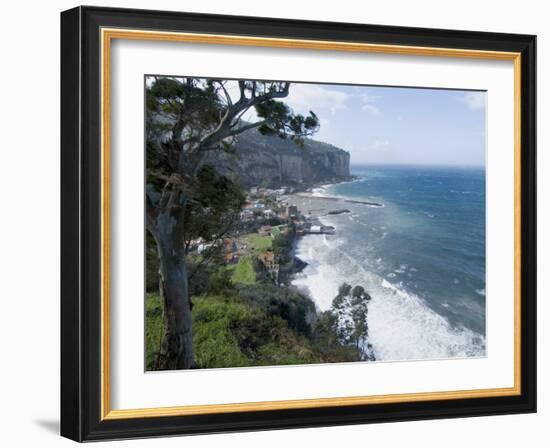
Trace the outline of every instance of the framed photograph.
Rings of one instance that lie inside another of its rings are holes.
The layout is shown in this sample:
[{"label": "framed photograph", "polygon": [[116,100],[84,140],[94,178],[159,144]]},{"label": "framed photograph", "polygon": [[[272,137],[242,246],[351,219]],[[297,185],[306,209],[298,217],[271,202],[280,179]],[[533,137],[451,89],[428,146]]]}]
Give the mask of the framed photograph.
[{"label": "framed photograph", "polygon": [[536,349],[535,36],[88,7],[80,7],[61,13],[62,324],[61,434],[78,441],[536,412]]}]

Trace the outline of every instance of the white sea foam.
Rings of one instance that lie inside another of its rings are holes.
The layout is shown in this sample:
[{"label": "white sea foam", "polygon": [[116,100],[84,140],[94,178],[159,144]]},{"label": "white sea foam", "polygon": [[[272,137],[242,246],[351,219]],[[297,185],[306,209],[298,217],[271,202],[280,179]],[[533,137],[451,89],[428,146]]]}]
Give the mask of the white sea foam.
[{"label": "white sea foam", "polygon": [[[307,262],[309,266],[292,282],[296,286],[307,289],[318,307],[322,310],[329,309],[340,285],[344,282],[354,285],[362,284],[372,297],[369,307],[369,339],[373,346],[376,359],[382,361],[433,359],[456,357],[485,356],[485,341],[484,337],[464,327],[455,328],[443,317],[434,311],[419,297],[405,290],[399,283],[395,284],[367,270],[340,248],[344,246],[342,238],[329,237],[325,235],[323,239],[316,236],[306,236],[299,241],[296,255]],[[388,279],[396,276],[389,274]]]},{"label": "white sea foam", "polygon": [[322,198],[327,196],[326,188],[324,187],[316,187],[318,188],[313,188],[311,192],[311,196],[316,197]]}]

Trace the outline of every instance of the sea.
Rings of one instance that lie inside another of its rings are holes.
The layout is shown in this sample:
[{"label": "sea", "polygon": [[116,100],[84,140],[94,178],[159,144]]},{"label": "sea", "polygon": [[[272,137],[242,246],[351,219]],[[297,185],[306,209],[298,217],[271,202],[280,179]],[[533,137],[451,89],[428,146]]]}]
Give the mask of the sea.
[{"label": "sea", "polygon": [[[481,357],[486,356],[485,225],[485,169],[468,167],[376,166],[352,166],[353,181],[323,186],[306,195],[295,195],[290,198],[304,214],[317,217],[323,225],[335,226],[335,235],[305,235],[297,241],[296,256],[309,264],[295,278],[292,283],[309,294],[320,310],[329,310],[340,284],[362,285],[372,297],[368,312],[369,339],[377,361],[389,361]],[[326,214],[335,209],[348,209],[349,213]],[[353,202],[347,200],[376,203],[381,206]]]}]

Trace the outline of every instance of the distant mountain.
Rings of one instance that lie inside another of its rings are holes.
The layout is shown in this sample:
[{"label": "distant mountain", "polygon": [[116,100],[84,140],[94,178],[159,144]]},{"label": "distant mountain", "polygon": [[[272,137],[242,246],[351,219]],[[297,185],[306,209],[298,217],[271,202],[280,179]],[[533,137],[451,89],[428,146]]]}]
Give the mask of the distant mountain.
[{"label": "distant mountain", "polygon": [[256,186],[275,188],[282,186],[295,186],[306,187],[319,183],[346,180],[350,178],[350,155],[347,151],[329,144],[311,139],[306,140],[302,148],[289,139],[283,139],[277,136],[268,136],[260,134],[256,129],[251,129],[238,136],[234,146],[234,154],[228,154],[221,152],[211,153],[205,162],[214,166],[218,172],[241,184],[245,188]]}]

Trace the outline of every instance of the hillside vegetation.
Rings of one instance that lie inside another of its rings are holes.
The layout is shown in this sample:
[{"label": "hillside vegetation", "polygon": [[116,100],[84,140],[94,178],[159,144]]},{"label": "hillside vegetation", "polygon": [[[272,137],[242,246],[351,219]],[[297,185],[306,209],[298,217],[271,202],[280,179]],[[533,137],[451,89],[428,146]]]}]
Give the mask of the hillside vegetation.
[{"label": "hillside vegetation", "polygon": [[[236,294],[231,296],[213,295],[205,295],[194,299],[193,314],[193,340],[196,357],[196,368],[211,368],[298,364],[328,362],[360,361],[360,356],[355,346],[342,346],[332,332],[329,321],[319,321],[313,329],[307,322],[305,314],[290,303],[276,303],[267,299],[268,303],[252,303],[247,299]],[[159,297],[155,294],[148,294],[146,298],[146,361],[148,370],[157,370],[155,365],[162,335],[162,314]]]}]

